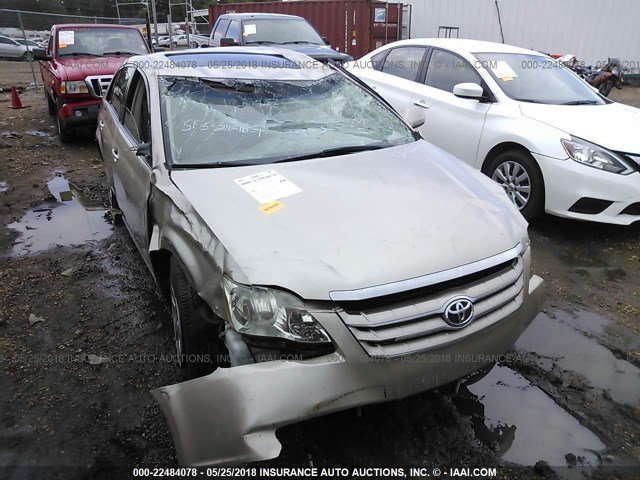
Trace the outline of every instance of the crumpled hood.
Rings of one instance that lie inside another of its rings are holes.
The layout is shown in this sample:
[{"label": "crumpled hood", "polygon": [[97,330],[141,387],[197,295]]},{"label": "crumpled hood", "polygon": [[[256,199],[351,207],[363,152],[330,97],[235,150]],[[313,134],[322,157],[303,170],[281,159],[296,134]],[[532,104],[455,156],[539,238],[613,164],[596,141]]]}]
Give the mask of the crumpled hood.
[{"label": "crumpled hood", "polygon": [[524,116],[534,119],[564,131],[569,134],[583,139],[614,151],[640,154],[640,139],[637,134],[640,130],[640,109],[616,103],[601,105],[549,105],[521,103],[520,108]]},{"label": "crumpled hood", "polygon": [[[171,172],[171,178],[230,253],[251,283],[286,288],[307,299],[328,299],[330,291],[356,289],[398,281],[452,268],[497,254],[512,248],[526,236],[526,222],[510,203],[499,186],[465,164],[424,140],[407,145],[336,157],[269,165]],[[302,191],[281,199],[283,207],[270,215],[258,209],[260,203],[233,180],[267,170],[275,170]]]},{"label": "crumpled hood", "polygon": [[122,63],[127,60],[128,56],[118,56],[116,57],[64,57],[55,61],[62,65],[66,76],[66,80],[70,81],[79,80],[84,80],[87,76],[104,75],[114,75]]},{"label": "crumpled hood", "polygon": [[282,47],[307,55],[312,58],[319,61],[323,61],[330,59],[337,61],[350,61],[354,58],[347,54],[339,52],[325,45],[310,45],[312,44],[305,45],[301,44],[297,45],[293,44],[283,45]]}]

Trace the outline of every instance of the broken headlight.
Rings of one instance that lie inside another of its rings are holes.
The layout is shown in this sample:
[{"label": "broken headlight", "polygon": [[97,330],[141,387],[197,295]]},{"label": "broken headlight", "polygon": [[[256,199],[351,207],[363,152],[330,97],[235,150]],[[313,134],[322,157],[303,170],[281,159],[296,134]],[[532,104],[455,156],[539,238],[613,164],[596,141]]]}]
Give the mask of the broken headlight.
[{"label": "broken headlight", "polygon": [[242,334],[260,337],[269,337],[303,343],[308,345],[321,344],[331,344],[331,340],[326,332],[313,316],[306,310],[302,301],[288,293],[268,288],[254,286],[250,287],[238,284],[224,276],[223,284],[232,323],[235,330]]},{"label": "broken headlight", "polygon": [[633,168],[626,163],[625,160],[615,153],[579,138],[572,137],[571,140],[561,139],[563,146],[569,157],[578,162],[591,167],[606,171],[625,175],[634,172]]}]

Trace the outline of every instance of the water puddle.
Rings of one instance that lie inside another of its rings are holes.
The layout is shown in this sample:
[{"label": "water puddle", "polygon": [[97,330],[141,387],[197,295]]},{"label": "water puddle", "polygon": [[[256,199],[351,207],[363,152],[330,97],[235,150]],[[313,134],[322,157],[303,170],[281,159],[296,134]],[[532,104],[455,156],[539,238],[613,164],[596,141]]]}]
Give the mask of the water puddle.
[{"label": "water puddle", "polygon": [[577,373],[584,378],[592,388],[605,392],[614,402],[636,406],[640,400],[640,369],[625,360],[616,358],[612,352],[593,338],[589,338],[576,329],[598,333],[604,329],[602,318],[594,315],[586,315],[584,323],[579,316],[575,319],[565,312],[557,311],[555,320],[543,313],[539,314],[516,342],[515,348],[535,353],[543,357],[538,365],[546,371],[556,368]]},{"label": "water puddle", "polygon": [[[551,467],[563,467],[562,472],[566,474],[567,461],[564,455],[575,454],[579,466],[598,465],[598,457],[596,452],[604,450],[605,446],[596,435],[582,425],[539,388],[533,385],[521,375],[508,367],[497,365],[485,377],[474,383],[463,383],[459,389],[459,395],[452,397],[457,409],[463,414],[469,416],[477,439],[503,459],[520,465],[531,466],[540,460],[545,460]],[[468,382],[474,382],[472,376]]]},{"label": "water puddle", "polygon": [[2,193],[8,191],[9,187],[7,182],[5,181],[0,181],[0,193]]},{"label": "water puddle", "polygon": [[25,134],[38,137],[50,137],[53,136],[49,133],[44,131],[32,129],[31,129],[23,131]]},{"label": "water puddle", "polygon": [[18,222],[13,223],[7,226],[22,234],[13,246],[11,255],[22,255],[42,251],[57,245],[75,245],[103,239],[109,236],[112,231],[111,225],[106,222],[104,217],[106,210],[103,205],[92,203],[87,200],[78,189],[71,184],[62,176],[57,176],[46,183],[53,197],[52,200],[39,205],[25,214]]}]

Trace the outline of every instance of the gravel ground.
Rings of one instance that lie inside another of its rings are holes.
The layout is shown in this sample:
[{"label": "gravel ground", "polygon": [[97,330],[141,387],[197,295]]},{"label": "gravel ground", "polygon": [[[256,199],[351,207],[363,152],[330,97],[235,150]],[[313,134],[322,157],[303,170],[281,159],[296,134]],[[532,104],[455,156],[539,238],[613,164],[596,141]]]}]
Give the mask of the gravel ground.
[{"label": "gravel ground", "polygon": [[[0,240],[0,478],[60,478],[55,466],[81,466],[79,470],[64,470],[65,478],[113,478],[107,467],[168,466],[177,464],[169,431],[148,390],[180,381],[180,374],[173,360],[172,332],[167,309],[125,229],[107,222],[105,178],[91,132],[87,132],[71,145],[62,145],[55,136],[55,124],[47,114],[41,90],[27,90],[22,97],[26,110],[8,110],[9,95],[0,93],[0,98]],[[638,241],[640,226],[612,227],[546,217],[529,227],[533,246],[533,270],[547,281],[548,293],[544,309],[503,362],[482,379],[469,378],[453,390],[432,391],[400,401],[352,410],[285,427],[277,432],[283,446],[281,457],[262,466],[497,466],[500,478],[636,478],[640,478],[640,369],[640,250]],[[612,94],[614,98],[640,107],[640,89],[630,87]],[[48,466],[42,469],[10,470],[6,466]]]}]

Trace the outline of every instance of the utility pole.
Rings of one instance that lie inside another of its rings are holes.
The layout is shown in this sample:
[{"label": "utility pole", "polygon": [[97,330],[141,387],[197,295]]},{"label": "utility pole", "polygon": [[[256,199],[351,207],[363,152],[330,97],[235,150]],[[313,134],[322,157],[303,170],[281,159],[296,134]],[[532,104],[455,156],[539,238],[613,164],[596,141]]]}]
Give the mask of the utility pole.
[{"label": "utility pole", "polygon": [[156,41],[156,46],[160,46],[158,44],[159,39],[158,34],[158,25],[157,21],[156,4],[156,0],[151,0],[152,10],[153,19],[154,23],[154,34]]}]

